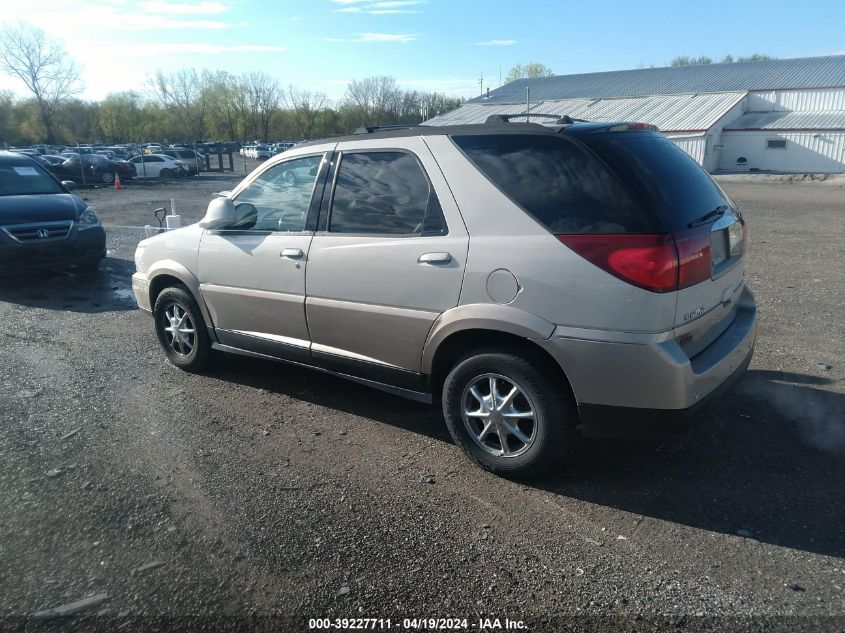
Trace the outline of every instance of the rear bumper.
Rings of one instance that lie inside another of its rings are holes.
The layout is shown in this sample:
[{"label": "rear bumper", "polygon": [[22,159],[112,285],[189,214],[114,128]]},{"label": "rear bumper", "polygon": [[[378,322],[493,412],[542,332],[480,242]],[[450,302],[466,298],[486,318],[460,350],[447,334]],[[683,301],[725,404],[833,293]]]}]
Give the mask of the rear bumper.
[{"label": "rear bumper", "polygon": [[652,409],[583,404],[579,405],[580,431],[585,437],[600,438],[615,438],[666,434],[683,432],[693,420],[710,415],[724,394],[729,391],[742,376],[749,365],[753,354],[752,350],[730,376],[711,392],[686,409]]},{"label": "rear bumper", "polygon": [[53,241],[19,243],[8,238],[0,240],[0,273],[5,274],[34,269],[74,264],[106,257],[106,241],[105,230],[100,226],[81,231],[75,226],[67,238]]},{"label": "rear bumper", "polygon": [[548,341],[535,341],[545,348],[559,363],[569,378],[578,405],[584,434],[598,436],[640,434],[645,426],[656,426],[660,430],[676,428],[682,420],[699,414],[738,379],[750,363],[756,338],[757,323],[754,296],[746,286],[738,298],[735,318],[723,333],[704,349],[690,358],[675,339],[675,333],[646,334],[575,331],[571,328],[558,328]]}]

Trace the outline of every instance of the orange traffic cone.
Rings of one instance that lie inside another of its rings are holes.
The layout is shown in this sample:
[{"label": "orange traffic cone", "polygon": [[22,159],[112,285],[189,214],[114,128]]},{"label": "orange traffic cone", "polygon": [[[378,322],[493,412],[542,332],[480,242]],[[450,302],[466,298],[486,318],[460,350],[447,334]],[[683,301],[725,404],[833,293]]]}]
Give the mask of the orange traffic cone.
[{"label": "orange traffic cone", "polygon": [[123,187],[118,173],[115,173],[114,184],[114,188],[119,190],[124,188]]}]

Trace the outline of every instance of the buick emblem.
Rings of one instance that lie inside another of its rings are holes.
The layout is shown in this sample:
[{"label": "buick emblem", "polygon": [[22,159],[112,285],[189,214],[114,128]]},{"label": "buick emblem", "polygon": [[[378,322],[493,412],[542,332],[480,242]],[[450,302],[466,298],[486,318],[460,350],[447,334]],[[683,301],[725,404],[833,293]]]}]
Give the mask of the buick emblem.
[{"label": "buick emblem", "polygon": [[40,228],[39,230],[38,228],[36,233],[38,238],[45,238],[49,237],[49,231],[48,229]]}]

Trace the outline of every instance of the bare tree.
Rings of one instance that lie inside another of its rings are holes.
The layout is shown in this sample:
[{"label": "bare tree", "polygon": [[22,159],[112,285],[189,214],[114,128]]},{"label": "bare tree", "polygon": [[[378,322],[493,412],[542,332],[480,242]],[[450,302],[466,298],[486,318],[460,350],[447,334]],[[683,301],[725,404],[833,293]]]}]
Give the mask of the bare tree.
[{"label": "bare tree", "polygon": [[168,75],[159,70],[151,81],[151,86],[158,101],[172,113],[178,130],[183,139],[188,141],[202,138],[204,130],[204,120],[206,113],[206,96],[203,89],[204,85],[204,77],[200,75],[193,69],[184,69]]},{"label": "bare tree", "polygon": [[510,69],[504,83],[509,83],[517,79],[524,78],[531,78],[548,77],[553,76],[553,71],[543,64],[534,62],[535,63],[529,63],[524,66],[522,64],[518,64]]},{"label": "bare tree", "polygon": [[395,78],[389,76],[379,76],[352,81],[347,88],[345,97],[346,105],[355,110],[365,124],[372,124],[379,123],[381,119],[395,119],[401,107],[402,95]]},{"label": "bare tree", "polygon": [[150,122],[144,111],[144,104],[140,95],[133,91],[117,93],[110,93],[99,105],[99,126],[105,136],[113,142],[140,141],[144,131]]},{"label": "bare tree", "polygon": [[260,72],[243,74],[243,82],[249,101],[251,111],[264,141],[268,141],[270,124],[273,116],[279,108],[282,92],[278,82],[267,74]]},{"label": "bare tree", "polygon": [[11,140],[15,132],[16,114],[15,107],[16,105],[13,93],[10,91],[4,90],[0,92],[0,146],[6,146]]},{"label": "bare tree", "polygon": [[302,90],[290,85],[287,92],[286,99],[302,139],[311,139],[318,119],[327,106],[327,98],[325,94]]},{"label": "bare tree", "polygon": [[241,107],[243,89],[239,79],[225,71],[217,71],[208,75],[204,89],[207,94],[207,100],[211,125],[216,130],[223,131],[231,142],[238,138],[244,108]]},{"label": "bare tree", "polygon": [[81,91],[78,69],[60,44],[49,40],[41,30],[24,23],[4,28],[0,40],[0,68],[5,73],[19,78],[33,95],[38,106],[40,117],[45,129],[47,143],[55,143],[55,116],[58,108],[62,102]]}]

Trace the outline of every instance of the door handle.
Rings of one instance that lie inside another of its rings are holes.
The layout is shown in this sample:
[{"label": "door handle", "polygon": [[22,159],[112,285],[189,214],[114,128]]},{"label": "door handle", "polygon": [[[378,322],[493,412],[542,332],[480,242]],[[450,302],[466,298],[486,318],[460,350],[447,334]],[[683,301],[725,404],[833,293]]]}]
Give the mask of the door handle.
[{"label": "door handle", "polygon": [[303,257],[304,253],[301,249],[295,248],[286,248],[281,251],[280,256],[286,258],[295,259],[299,259]]},{"label": "door handle", "polygon": [[425,264],[445,264],[451,262],[452,258],[451,254],[447,252],[433,252],[429,253],[425,253],[419,256],[418,263]]}]

